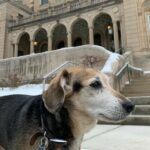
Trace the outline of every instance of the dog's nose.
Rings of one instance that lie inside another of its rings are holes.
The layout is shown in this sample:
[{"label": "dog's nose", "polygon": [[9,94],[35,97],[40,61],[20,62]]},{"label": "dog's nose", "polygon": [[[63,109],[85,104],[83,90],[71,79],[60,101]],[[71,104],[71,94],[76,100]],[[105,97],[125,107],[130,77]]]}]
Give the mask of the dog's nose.
[{"label": "dog's nose", "polygon": [[133,112],[134,106],[135,105],[131,102],[124,102],[122,105],[122,107],[127,111],[125,112],[130,113],[132,110]]}]

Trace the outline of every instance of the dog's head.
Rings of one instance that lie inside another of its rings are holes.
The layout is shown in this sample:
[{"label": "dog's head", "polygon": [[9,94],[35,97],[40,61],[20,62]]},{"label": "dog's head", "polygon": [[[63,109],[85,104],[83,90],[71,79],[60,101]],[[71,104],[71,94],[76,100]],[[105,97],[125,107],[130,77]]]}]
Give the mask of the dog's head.
[{"label": "dog's head", "polygon": [[53,79],[50,83],[49,87],[45,93],[44,94],[44,102],[46,107],[49,111],[54,112],[58,110],[63,105],[69,109],[73,109],[79,111],[81,111],[93,117],[107,121],[117,121],[122,120],[133,110],[134,106],[131,102],[122,95],[116,91],[112,89],[110,85],[109,86],[108,78],[102,72],[89,68],[81,68],[75,67],[77,68],[70,68],[66,70],[63,71]]}]

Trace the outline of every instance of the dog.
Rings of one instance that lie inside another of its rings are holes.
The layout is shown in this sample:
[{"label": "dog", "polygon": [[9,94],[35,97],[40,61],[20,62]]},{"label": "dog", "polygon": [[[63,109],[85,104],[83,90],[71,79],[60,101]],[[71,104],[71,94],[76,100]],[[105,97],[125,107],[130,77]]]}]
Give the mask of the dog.
[{"label": "dog", "polygon": [[[133,111],[134,107],[132,102],[116,91],[110,86],[108,79],[103,73],[95,69],[78,67],[71,68],[65,69],[60,73],[53,79],[51,81],[47,90],[41,95],[34,96],[24,95],[12,95],[0,97],[0,145],[6,150],[35,150],[39,148],[40,139],[44,138],[48,139],[47,143],[49,143],[47,149],[48,150],[80,150],[81,144],[84,134],[91,130],[96,124],[98,120],[111,121],[116,122],[124,119]],[[58,141],[54,142],[56,138],[66,141],[67,143],[61,146],[60,146]]]}]

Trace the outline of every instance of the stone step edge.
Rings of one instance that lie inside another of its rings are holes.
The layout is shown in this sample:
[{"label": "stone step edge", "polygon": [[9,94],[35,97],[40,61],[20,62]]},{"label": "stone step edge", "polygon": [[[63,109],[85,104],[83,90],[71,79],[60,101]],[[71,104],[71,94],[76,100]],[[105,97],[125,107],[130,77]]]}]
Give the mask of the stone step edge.
[{"label": "stone step edge", "polygon": [[[150,125],[150,115],[130,115],[125,121],[119,122],[106,122],[99,120],[98,121],[97,125],[98,124],[106,124],[119,125],[119,124],[122,125],[126,124],[127,126],[128,122],[130,122],[131,122],[131,119],[141,119],[141,120],[145,119],[149,121],[149,124],[148,125]],[[140,125],[142,124],[138,124],[136,125]],[[131,124],[132,125],[134,123]],[[148,124],[144,124],[146,125]],[[136,124],[136,123],[135,122],[135,124]],[[129,123],[129,124],[130,124],[130,123]]]}]

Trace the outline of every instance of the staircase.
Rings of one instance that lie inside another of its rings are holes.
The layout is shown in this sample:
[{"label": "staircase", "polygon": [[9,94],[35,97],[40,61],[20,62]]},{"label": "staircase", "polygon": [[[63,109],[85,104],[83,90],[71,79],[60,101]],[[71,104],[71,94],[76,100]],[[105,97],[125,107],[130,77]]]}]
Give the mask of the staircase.
[{"label": "staircase", "polygon": [[[135,108],[131,115],[123,122],[119,123],[113,123],[114,124],[133,125],[145,125],[149,126],[150,124],[150,71],[149,73],[145,73],[136,68],[125,65],[119,72],[117,76],[116,74],[116,83],[119,83],[119,92],[120,90],[122,94],[127,97],[135,104]],[[125,83],[124,80],[123,79],[123,83],[122,84],[122,79],[125,77],[123,76],[127,76],[129,82]],[[112,124],[112,123],[108,123],[101,121],[98,122],[101,124]],[[121,89],[121,85],[124,85],[123,89],[122,87]]]},{"label": "staircase", "polygon": [[136,125],[150,125],[150,74],[144,74],[144,75],[138,78],[136,78],[132,79],[130,83],[125,85],[126,86],[122,89],[121,93],[127,97],[128,97],[132,100],[135,105],[135,109],[132,113],[127,119],[126,121],[121,124]]},{"label": "staircase", "polygon": [[120,92],[122,93],[127,97],[135,97],[146,96],[150,96],[150,74],[148,75],[144,75],[141,77],[132,79],[130,82],[130,84],[126,84],[122,91]]}]

